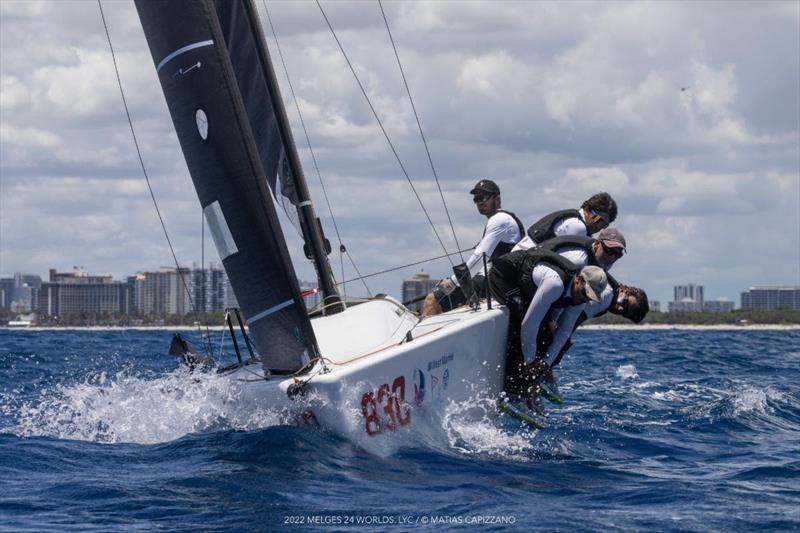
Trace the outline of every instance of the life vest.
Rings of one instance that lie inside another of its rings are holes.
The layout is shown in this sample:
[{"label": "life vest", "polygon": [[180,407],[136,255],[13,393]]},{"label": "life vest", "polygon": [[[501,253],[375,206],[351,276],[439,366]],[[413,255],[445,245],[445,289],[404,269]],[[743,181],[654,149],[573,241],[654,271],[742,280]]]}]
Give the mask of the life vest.
[{"label": "life vest", "polygon": [[543,217],[528,228],[527,234],[534,242],[538,244],[555,237],[554,229],[557,224],[562,221],[569,218],[578,218],[582,220],[579,210],[573,209],[567,209],[565,210],[557,211],[549,214]]},{"label": "life vest", "polygon": [[570,282],[575,275],[581,269],[562,256],[551,251],[534,248],[527,250],[521,250],[507,254],[494,261],[492,270],[504,280],[505,284],[513,285],[519,288],[524,301],[529,304],[536,292],[537,288],[532,279],[532,271],[538,264],[544,264],[552,269],[558,274],[566,292]]},{"label": "life vest", "polygon": [[[496,246],[494,250],[488,259],[492,261],[497,258],[510,252],[516,244],[516,242],[510,243],[501,241]],[[512,217],[517,225],[520,237],[521,238],[525,233],[524,226],[518,217],[512,212],[500,209],[496,213],[504,213]],[[484,229],[483,236],[485,236],[486,226]]]},{"label": "life vest", "polygon": [[595,238],[569,235],[564,235],[549,239],[539,244],[539,249],[550,251],[558,253],[565,248],[581,248],[588,254],[588,264],[598,266],[593,247],[596,240]]}]

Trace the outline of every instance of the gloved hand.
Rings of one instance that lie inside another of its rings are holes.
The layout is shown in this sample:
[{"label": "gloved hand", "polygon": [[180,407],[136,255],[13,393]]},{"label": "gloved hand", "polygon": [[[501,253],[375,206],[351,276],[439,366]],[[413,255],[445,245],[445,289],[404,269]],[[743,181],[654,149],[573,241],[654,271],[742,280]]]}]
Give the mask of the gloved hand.
[{"label": "gloved hand", "polygon": [[442,280],[437,284],[437,289],[445,296],[449,295],[455,290],[456,286],[454,282],[450,278],[446,278]]}]

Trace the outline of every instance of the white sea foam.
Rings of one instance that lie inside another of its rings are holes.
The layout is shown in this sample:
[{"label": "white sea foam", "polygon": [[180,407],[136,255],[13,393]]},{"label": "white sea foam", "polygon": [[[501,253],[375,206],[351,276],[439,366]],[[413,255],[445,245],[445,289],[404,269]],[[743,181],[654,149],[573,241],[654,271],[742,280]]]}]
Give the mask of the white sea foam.
[{"label": "white sea foam", "polygon": [[[62,384],[41,390],[35,398],[22,403],[2,402],[2,409],[15,420],[15,424],[3,430],[23,437],[41,436],[94,442],[151,444],[171,441],[192,433],[229,429],[248,431],[281,424],[295,424],[294,417],[282,410],[259,407],[257,402],[243,400],[246,384],[214,374],[191,374],[183,367],[159,376],[146,376],[127,370],[111,375],[96,372],[78,383]],[[336,418],[341,422],[332,430],[342,433],[350,441],[377,455],[390,456],[399,449],[422,446],[471,455],[484,455],[524,461],[529,460],[534,449],[534,431],[513,424],[507,430],[498,412],[495,399],[476,386],[468,400],[416,407],[412,410],[413,423],[376,436],[369,436],[365,430],[360,397],[353,396],[352,391],[369,390],[368,383],[342,385],[342,403],[335,407],[317,399],[315,409],[343,409]]]},{"label": "white sea foam", "polygon": [[520,426],[511,431],[505,430],[498,419],[496,399],[480,392],[479,388],[475,387],[469,400],[464,402],[450,402],[443,411],[441,426],[447,436],[449,447],[462,453],[472,455],[484,455],[511,460],[528,461],[534,448],[532,438],[536,432]]},{"label": "white sea foam", "polygon": [[149,444],[170,441],[195,432],[226,428],[252,430],[281,423],[283,415],[245,402],[237,402],[241,389],[237,383],[214,374],[189,374],[185,369],[178,369],[162,376],[147,379],[124,370],[110,377],[103,373],[90,376],[84,382],[57,386],[42,391],[37,399],[23,403],[12,414],[17,421],[16,425],[5,430],[21,436],[41,436],[108,443],[127,442]]},{"label": "white sea foam", "polygon": [[768,396],[767,391],[749,387],[735,393],[731,401],[734,415],[739,416],[749,414],[761,414],[771,411],[767,402]]},{"label": "white sea foam", "polygon": [[505,430],[496,406],[496,399],[487,395],[480,387],[474,387],[469,399],[456,402],[428,398],[422,405],[413,407],[410,415],[413,423],[369,436],[365,429],[365,421],[361,409],[361,399],[352,395],[352,391],[370,390],[367,383],[342,388],[344,421],[342,429],[348,439],[371,453],[384,457],[390,456],[402,448],[423,447],[462,454],[501,457],[505,459],[525,461],[529,460],[534,447],[532,438],[535,432],[522,429],[515,425],[512,430]]},{"label": "white sea foam", "polygon": [[622,365],[617,368],[616,375],[621,378],[626,380],[629,379],[637,379],[639,376],[634,365],[632,364],[628,364],[626,365]]},{"label": "white sea foam", "polygon": [[685,387],[690,390],[682,395],[683,402],[688,404],[680,409],[689,419],[714,421],[718,419],[727,419],[770,414],[774,412],[768,401],[780,401],[785,398],[783,394],[768,387],[762,389],[745,383],[733,383],[733,389],[721,389],[709,387],[699,387],[695,385],[686,384]]}]

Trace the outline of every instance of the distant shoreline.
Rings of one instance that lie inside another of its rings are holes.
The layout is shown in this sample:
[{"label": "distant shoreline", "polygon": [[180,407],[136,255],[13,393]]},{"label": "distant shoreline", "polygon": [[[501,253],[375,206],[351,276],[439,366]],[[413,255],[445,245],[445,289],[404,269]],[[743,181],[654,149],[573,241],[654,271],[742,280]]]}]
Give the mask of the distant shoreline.
[{"label": "distant shoreline", "polygon": [[601,324],[593,325],[589,324],[581,327],[581,329],[634,330],[667,330],[674,329],[697,330],[796,330],[800,329],[800,324],[748,324],[744,325],[726,324],[645,324],[641,325],[629,324]]},{"label": "distant shoreline", "polygon": [[[696,325],[692,324],[645,324],[641,325],[629,324],[587,324],[580,329],[589,330],[800,330],[800,324],[748,324],[744,325],[722,324],[715,325],[711,324]],[[61,330],[66,331],[70,330],[85,331],[128,331],[132,330],[151,331],[171,331],[180,332],[202,330],[219,331],[227,328],[223,326],[189,326],[183,325],[181,326],[40,326],[16,327],[0,326],[0,330],[17,331],[56,331]]]}]

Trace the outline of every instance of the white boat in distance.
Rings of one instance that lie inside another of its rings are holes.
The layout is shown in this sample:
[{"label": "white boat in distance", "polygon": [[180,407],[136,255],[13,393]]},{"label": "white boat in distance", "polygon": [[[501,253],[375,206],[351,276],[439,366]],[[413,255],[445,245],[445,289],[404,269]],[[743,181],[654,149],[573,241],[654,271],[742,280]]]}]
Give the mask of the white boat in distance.
[{"label": "white boat in distance", "polygon": [[[388,296],[348,306],[338,295],[327,257],[329,250],[310,199],[257,13],[250,0],[136,0],[136,5],[182,149],[210,231],[260,356],[261,365],[242,364],[221,373],[225,378],[241,381],[242,401],[296,413],[305,423],[318,424],[348,437],[355,431],[374,437],[411,425],[423,410],[441,410],[477,397],[490,398],[501,393],[504,376],[508,314],[506,308],[485,303],[422,319]],[[325,303],[325,316],[308,318],[271,197],[293,203],[301,225],[307,256],[314,262]]]}]

